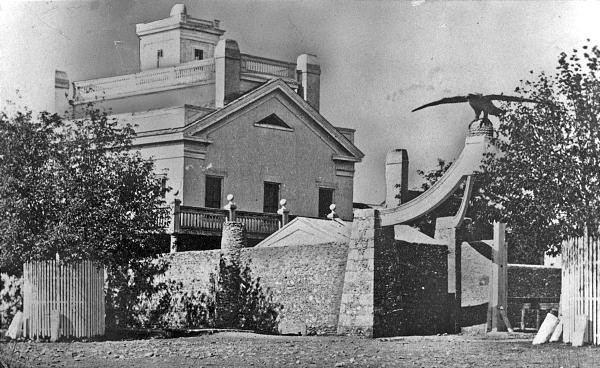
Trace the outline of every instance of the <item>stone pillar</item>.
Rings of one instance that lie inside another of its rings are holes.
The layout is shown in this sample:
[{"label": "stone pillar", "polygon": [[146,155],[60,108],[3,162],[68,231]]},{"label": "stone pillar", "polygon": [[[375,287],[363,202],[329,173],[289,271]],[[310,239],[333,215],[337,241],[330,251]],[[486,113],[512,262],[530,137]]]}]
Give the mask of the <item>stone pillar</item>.
[{"label": "stone pillar", "polygon": [[456,221],[455,217],[441,217],[436,219],[435,239],[439,239],[445,241],[448,247],[448,292],[449,322],[448,331],[454,333],[459,333],[461,329],[462,287],[462,261],[462,242],[466,240],[467,230],[456,226]]},{"label": "stone pillar", "polygon": [[320,76],[321,72],[316,55],[303,54],[297,57],[297,64],[296,68],[299,81],[301,85],[301,95],[305,101],[307,101],[315,110],[319,111],[320,99]]},{"label": "stone pillar", "polygon": [[[388,152],[386,156],[386,166],[385,170],[386,188],[386,194],[385,207],[395,207],[407,201],[408,187],[408,173],[409,163],[407,150],[403,149],[395,149]],[[400,198],[396,198],[399,194]]]},{"label": "stone pillar", "polygon": [[379,211],[374,209],[354,210],[354,217],[350,239],[343,287],[338,322],[337,333],[341,335],[354,335],[372,337],[374,324],[374,263],[376,242],[380,241],[382,233]]},{"label": "stone pillar", "polygon": [[215,49],[215,108],[223,108],[227,103],[238,97],[240,92],[241,74],[241,58],[239,48],[236,41],[228,39],[223,39],[218,42]]},{"label": "stone pillar", "polygon": [[243,223],[231,221],[224,221],[223,226],[221,244],[221,248],[223,252],[224,259],[229,260],[239,260],[240,250],[246,246],[246,229]]}]

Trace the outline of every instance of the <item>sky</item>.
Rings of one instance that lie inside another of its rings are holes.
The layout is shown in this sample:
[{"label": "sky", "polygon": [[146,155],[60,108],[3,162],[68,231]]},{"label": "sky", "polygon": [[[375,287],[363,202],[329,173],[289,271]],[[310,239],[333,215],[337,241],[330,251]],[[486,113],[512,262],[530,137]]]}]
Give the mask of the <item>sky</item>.
[{"label": "sky", "polygon": [[18,91],[20,103],[39,111],[52,108],[54,69],[66,71],[72,81],[138,72],[138,40],[135,34],[135,24],[166,18],[175,3],[184,3],[190,16],[210,20],[219,18],[226,37],[238,41],[240,52],[294,62],[299,54],[309,53],[317,55],[321,69],[321,114],[334,125],[356,129],[355,143],[367,156],[356,166],[354,202],[379,203],[385,199],[385,155],[390,149],[403,148],[408,150],[410,165],[410,187],[420,186],[416,169],[429,170],[436,168],[437,159],[454,160],[462,150],[468,124],[473,118],[473,112],[466,104],[444,105],[411,112],[416,107],[439,98],[476,92],[511,94],[523,79],[532,78],[530,72],[554,71],[559,54],[579,47],[590,37],[592,44],[600,44],[600,1],[309,1],[183,1],[143,0],[32,2],[0,0],[0,101],[15,100]]}]

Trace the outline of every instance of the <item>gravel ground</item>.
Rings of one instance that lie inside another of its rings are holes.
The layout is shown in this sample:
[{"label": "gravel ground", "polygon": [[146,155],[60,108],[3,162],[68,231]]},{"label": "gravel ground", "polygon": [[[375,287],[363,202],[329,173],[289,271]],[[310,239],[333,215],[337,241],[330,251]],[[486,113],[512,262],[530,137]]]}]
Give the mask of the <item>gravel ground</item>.
[{"label": "gravel ground", "polygon": [[559,343],[531,346],[532,335],[512,335],[501,334],[482,336],[464,335],[370,339],[334,336],[328,337],[268,336],[249,333],[224,332],[216,334],[182,338],[92,342],[50,343],[21,342],[0,344],[3,354],[14,348],[14,355],[26,366],[57,367],[123,367],[131,368],[180,367],[558,367],[600,367],[600,348],[592,347],[575,348]]}]

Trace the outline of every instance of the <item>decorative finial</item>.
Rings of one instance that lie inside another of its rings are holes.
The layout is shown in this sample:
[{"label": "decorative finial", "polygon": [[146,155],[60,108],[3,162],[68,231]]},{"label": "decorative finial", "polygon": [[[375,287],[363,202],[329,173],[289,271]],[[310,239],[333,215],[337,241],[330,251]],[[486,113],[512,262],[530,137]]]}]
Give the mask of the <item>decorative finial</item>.
[{"label": "decorative finial", "polygon": [[290,211],[284,206],[288,203],[286,199],[281,199],[279,203],[281,207],[278,209],[277,213],[282,216],[281,222],[281,226],[285,226],[288,223],[289,219],[289,213]]},{"label": "decorative finial", "polygon": [[332,220],[339,217],[335,211],[336,207],[336,205],[335,204],[331,204],[329,207],[329,208],[331,211],[332,212],[327,215],[327,218]]},{"label": "decorative finial", "polygon": [[228,200],[228,204],[224,206],[224,210],[225,209],[229,211],[229,221],[235,221],[236,217],[235,216],[235,211],[237,208],[236,204],[233,202],[234,198],[234,194],[228,194],[226,198]]}]

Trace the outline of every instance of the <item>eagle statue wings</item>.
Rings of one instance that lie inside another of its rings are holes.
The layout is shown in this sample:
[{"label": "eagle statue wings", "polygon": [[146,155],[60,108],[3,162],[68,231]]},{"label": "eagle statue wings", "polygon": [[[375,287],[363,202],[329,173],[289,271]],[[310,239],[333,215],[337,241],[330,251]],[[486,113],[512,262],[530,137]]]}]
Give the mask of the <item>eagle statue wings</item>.
[{"label": "eagle statue wings", "polygon": [[483,111],[483,118],[486,118],[490,115],[498,116],[506,111],[499,108],[491,102],[495,100],[511,102],[526,102],[539,103],[542,101],[512,96],[508,96],[501,94],[484,95],[480,93],[473,93],[466,96],[457,96],[444,98],[424,105],[412,110],[413,112],[432,106],[443,104],[468,102],[475,112],[475,120],[478,120]]}]

